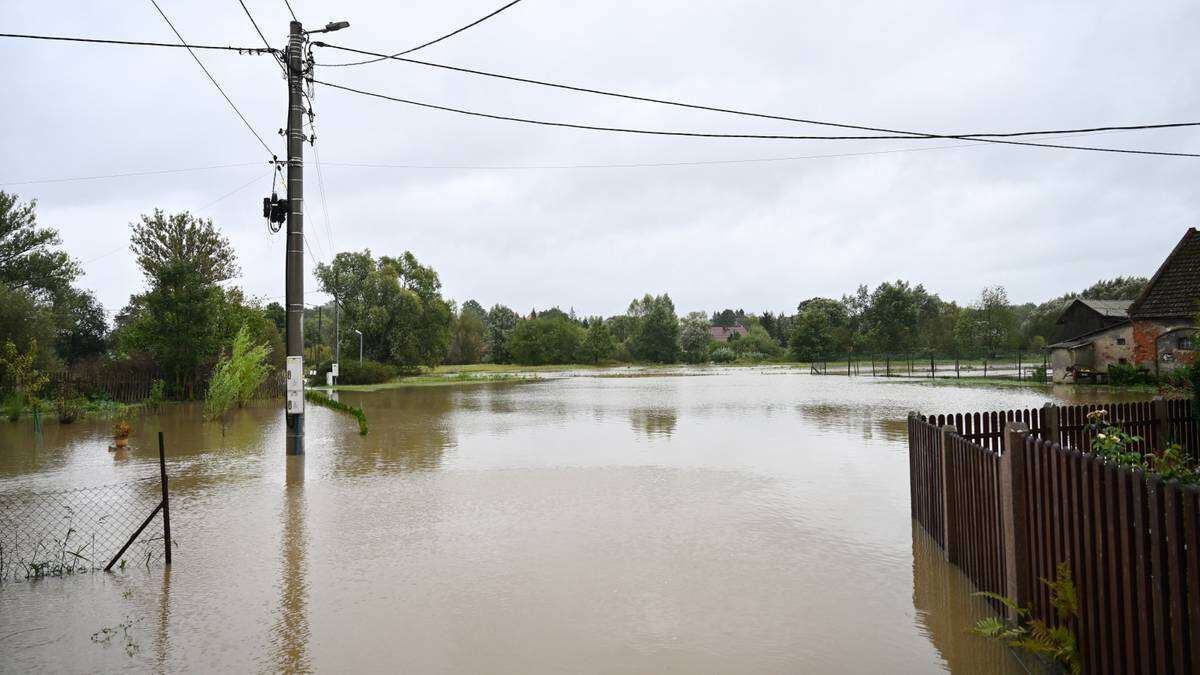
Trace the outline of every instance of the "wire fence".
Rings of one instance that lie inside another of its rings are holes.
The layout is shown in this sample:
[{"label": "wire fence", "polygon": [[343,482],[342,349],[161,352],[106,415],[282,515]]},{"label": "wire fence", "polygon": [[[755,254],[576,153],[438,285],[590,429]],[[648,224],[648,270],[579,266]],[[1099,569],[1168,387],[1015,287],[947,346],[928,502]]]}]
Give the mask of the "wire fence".
[{"label": "wire fence", "polygon": [[[163,528],[141,527],[152,520],[162,522],[158,507],[164,494],[159,475],[149,478],[118,484],[49,492],[16,491],[0,493],[0,582],[84,573],[105,568],[120,552],[119,567],[156,564],[165,557]],[[125,550],[121,550],[136,532],[141,535]]]},{"label": "wire fence", "polygon": [[819,358],[810,363],[810,370],[813,374],[830,375],[936,379],[941,378],[964,378],[979,377],[1039,381],[1046,381],[1049,375],[1048,356],[1041,352],[1020,352],[1012,354],[973,357],[903,354],[845,354]]}]

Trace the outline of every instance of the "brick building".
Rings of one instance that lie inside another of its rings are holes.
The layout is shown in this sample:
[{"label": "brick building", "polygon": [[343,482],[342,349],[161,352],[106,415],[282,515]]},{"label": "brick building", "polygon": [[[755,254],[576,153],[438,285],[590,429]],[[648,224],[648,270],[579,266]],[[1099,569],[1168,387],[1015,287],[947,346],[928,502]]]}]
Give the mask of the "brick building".
[{"label": "brick building", "polygon": [[1200,307],[1200,233],[1194,228],[1190,228],[1151,279],[1145,290],[1129,308],[1128,314],[1132,324],[1133,349],[1132,356],[1134,365],[1158,373],[1194,362],[1196,333],[1195,317]]}]

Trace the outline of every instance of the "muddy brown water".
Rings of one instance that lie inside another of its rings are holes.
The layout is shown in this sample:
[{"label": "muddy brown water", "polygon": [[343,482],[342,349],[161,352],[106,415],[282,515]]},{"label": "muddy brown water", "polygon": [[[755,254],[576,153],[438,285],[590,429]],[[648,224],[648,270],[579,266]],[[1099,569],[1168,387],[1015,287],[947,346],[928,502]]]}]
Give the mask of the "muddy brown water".
[{"label": "muddy brown water", "polygon": [[[238,413],[226,429],[202,422],[196,406],[174,406],[162,414],[135,418],[130,452],[107,452],[109,422],[49,423],[39,439],[28,423],[0,424],[0,490],[47,490],[122,482],[157,472],[156,432],[167,434],[175,564],[0,585],[0,672],[95,672],[102,671],[536,673],[1024,672],[1006,651],[965,632],[987,610],[969,595],[970,586],[910,520],[904,418],[907,411],[975,411],[1112,397],[1048,389],[953,387],[813,375],[784,369],[713,369],[693,377],[565,377],[530,383],[414,388],[341,395],[366,409],[372,431],[360,438],[352,420],[321,408],[308,408],[306,457],[284,458],[283,417],[275,405],[259,405]],[[93,632],[126,622],[137,653],[92,642]]]}]

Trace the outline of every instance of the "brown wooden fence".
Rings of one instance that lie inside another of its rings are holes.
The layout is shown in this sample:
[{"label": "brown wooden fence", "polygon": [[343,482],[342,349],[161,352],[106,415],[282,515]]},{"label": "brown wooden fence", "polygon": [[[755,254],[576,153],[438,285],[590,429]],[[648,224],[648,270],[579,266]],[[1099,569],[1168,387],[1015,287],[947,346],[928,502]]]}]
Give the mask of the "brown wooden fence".
[{"label": "brown wooden fence", "polygon": [[[1072,624],[1087,673],[1200,673],[1200,489],[1105,461],[1097,457],[1038,437],[1015,411],[950,417],[980,421],[977,434],[1001,421],[1013,421],[994,448],[959,433],[963,427],[943,426],[948,416],[924,417],[913,413],[908,420],[913,517],[937,540],[948,560],[962,569],[978,589],[1005,594],[1032,608],[1033,615],[1054,624],[1058,622],[1042,579],[1053,579],[1057,563],[1068,562],[1078,589],[1081,615]],[[1187,410],[1187,401],[1174,411]]]},{"label": "brown wooden fence", "polygon": [[1067,447],[1085,449],[1090,447],[1087,415],[1096,410],[1106,410],[1108,422],[1142,438],[1137,448],[1141,452],[1161,449],[1169,442],[1178,443],[1195,455],[1200,451],[1195,418],[1192,412],[1191,399],[1166,399],[1159,397],[1149,401],[1088,405],[1061,405],[1047,404],[1040,408],[960,414],[941,414],[928,416],[929,421],[939,427],[947,425],[954,426],[962,436],[992,450],[1001,449],[1004,427],[1009,422],[1018,421],[1026,423],[1032,435]]}]

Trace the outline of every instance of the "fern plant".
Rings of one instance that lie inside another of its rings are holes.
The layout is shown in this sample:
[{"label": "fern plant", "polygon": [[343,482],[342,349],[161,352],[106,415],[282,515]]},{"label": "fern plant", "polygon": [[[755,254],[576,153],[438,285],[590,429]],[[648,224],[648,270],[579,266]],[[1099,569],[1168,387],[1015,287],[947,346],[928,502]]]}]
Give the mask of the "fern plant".
[{"label": "fern plant", "polygon": [[1065,624],[1078,616],[1078,595],[1068,563],[1064,562],[1057,565],[1055,580],[1039,579],[1050,591],[1050,601],[1062,623],[1057,626],[1051,626],[1039,618],[1031,618],[1031,609],[1021,606],[1012,599],[995,593],[981,592],[974,595],[995,600],[1014,611],[1020,620],[1015,624],[997,616],[980,619],[971,630],[976,635],[1003,642],[1010,646],[1052,659],[1065,667],[1074,675],[1082,674],[1082,663],[1079,655],[1076,636]]}]

